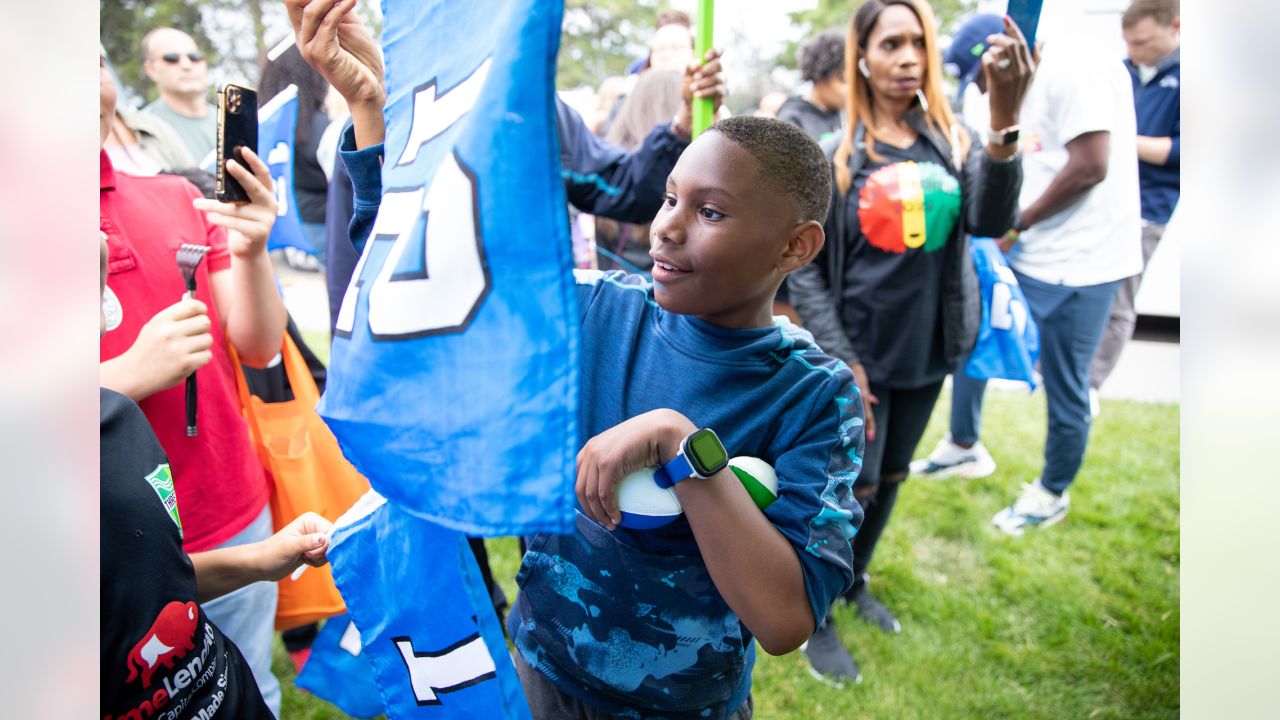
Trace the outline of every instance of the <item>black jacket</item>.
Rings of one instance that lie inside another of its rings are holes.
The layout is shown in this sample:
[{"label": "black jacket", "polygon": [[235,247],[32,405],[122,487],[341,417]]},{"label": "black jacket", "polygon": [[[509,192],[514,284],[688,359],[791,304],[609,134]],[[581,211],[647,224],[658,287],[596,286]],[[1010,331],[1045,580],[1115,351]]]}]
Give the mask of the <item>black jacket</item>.
[{"label": "black jacket", "polygon": [[[976,341],[981,315],[979,288],[968,248],[967,235],[996,237],[1014,226],[1022,180],[1021,156],[1003,162],[989,157],[975,132],[968,132],[974,140],[961,170],[948,161],[948,169],[960,180],[962,191],[962,222],[957,223],[945,249],[947,266],[943,279],[943,331],[944,351],[948,364],[968,353]],[[825,352],[851,365],[860,361],[849,338],[860,329],[843,327],[839,306],[843,297],[843,282],[848,246],[861,230],[857,216],[849,217],[847,200],[836,186],[833,169],[831,208],[825,225],[826,245],[812,263],[792,273],[788,280],[791,300],[803,322]],[[936,136],[927,126],[919,110],[908,114],[908,122],[945,158],[952,158],[950,141]],[[862,124],[855,127],[854,149],[849,162],[849,171],[854,178],[867,160]],[[833,157],[840,138],[833,138],[823,145],[829,158]]]}]

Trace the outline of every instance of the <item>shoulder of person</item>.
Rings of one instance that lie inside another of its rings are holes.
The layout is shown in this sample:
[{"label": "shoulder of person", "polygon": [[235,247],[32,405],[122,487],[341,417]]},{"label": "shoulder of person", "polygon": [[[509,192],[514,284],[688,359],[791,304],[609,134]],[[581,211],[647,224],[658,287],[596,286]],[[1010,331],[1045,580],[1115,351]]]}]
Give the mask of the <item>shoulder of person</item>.
[{"label": "shoulder of person", "polygon": [[783,347],[787,353],[780,358],[783,362],[796,361],[810,371],[830,379],[829,383],[836,387],[853,380],[852,372],[844,362],[826,353],[819,345],[810,331],[791,322],[786,317],[778,316],[773,319],[784,340]]}]

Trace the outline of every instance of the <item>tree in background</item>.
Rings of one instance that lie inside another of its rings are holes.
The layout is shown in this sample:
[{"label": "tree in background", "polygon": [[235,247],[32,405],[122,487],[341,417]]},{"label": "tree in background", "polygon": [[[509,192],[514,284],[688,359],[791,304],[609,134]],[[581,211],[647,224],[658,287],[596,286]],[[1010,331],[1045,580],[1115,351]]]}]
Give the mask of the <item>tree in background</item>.
[{"label": "tree in background", "polygon": [[[829,28],[837,28],[847,34],[850,21],[861,4],[861,0],[851,3],[847,0],[818,0],[816,8],[789,13],[792,23],[804,31],[799,39],[789,42],[776,60],[779,65],[793,69],[798,67],[799,50],[804,41],[815,34]],[[940,33],[947,33],[955,26],[956,21],[974,10],[977,0],[929,0],[938,21]]]},{"label": "tree in background", "polygon": [[206,0],[100,0],[100,40],[122,85],[137,97],[148,101],[155,98],[155,90],[143,71],[142,40],[148,31],[157,27],[169,26],[181,29],[192,36],[199,47],[203,48],[212,68],[220,59],[220,54],[205,32],[202,10],[210,3]]},{"label": "tree in background", "polygon": [[[143,104],[156,98],[155,89],[143,71],[141,42],[146,33],[157,27],[173,27],[187,32],[207,55],[211,81],[216,84],[233,81],[256,85],[269,48],[292,32],[282,3],[271,0],[100,0],[100,39],[125,93]],[[381,15],[375,1],[359,4],[357,10],[376,35],[381,29]]]},{"label": "tree in background", "polygon": [[560,50],[557,65],[557,88],[572,89],[586,86],[594,90],[609,76],[623,75],[630,62],[647,55],[648,37],[653,33],[658,13],[670,4],[664,0],[566,0]]}]

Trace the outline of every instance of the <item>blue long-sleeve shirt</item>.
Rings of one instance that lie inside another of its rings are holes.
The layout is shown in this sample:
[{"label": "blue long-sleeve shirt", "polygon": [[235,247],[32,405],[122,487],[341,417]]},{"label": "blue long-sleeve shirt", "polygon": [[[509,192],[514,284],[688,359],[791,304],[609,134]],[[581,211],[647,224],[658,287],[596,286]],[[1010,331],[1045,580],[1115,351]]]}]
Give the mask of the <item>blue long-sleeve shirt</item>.
[{"label": "blue long-sleeve shirt", "polygon": [[1180,50],[1176,50],[1158,62],[1156,74],[1146,84],[1141,81],[1137,68],[1130,60],[1124,61],[1132,76],[1138,135],[1152,137],[1171,137],[1172,144],[1169,156],[1162,165],[1139,161],[1139,172],[1142,219],[1156,223],[1167,223],[1178,201],[1180,193]]},{"label": "blue long-sleeve shirt", "polygon": [[[579,445],[630,418],[658,408],[674,408],[699,426],[716,429],[730,455],[758,457],[776,468],[779,496],[763,513],[797,553],[811,616],[821,622],[831,602],[853,582],[851,539],[863,515],[852,494],[863,453],[863,406],[848,366],[824,354],[809,333],[785,322],[765,328],[727,329],[661,308],[655,300],[651,284],[632,274],[584,272],[577,277],[581,319]],[[619,529],[611,533],[579,513],[575,532],[567,535],[534,534],[517,580],[522,589],[507,624],[515,645],[527,662],[563,691],[592,706],[625,717],[683,720],[722,719],[737,710],[750,694],[754,640],[716,588],[685,517],[651,531]],[[362,249],[370,234],[381,197],[381,145],[339,153],[350,174],[354,188],[353,245]]]}]

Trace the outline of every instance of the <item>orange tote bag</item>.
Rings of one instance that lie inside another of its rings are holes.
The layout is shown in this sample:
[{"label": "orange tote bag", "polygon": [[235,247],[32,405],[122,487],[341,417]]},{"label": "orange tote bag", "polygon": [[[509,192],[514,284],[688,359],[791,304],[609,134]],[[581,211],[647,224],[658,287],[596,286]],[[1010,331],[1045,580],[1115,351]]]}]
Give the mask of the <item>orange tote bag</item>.
[{"label": "orange tote bag", "polygon": [[[317,387],[302,355],[292,339],[286,334],[282,351],[282,361],[295,399],[289,401],[268,403],[250,393],[236,353],[229,340],[227,344],[236,373],[237,387],[244,414],[261,461],[274,485],[270,502],[274,525],[277,531],[304,512],[312,511],[333,522],[370,488],[368,481],[345,459],[333,434],[315,410],[319,399]],[[277,631],[294,628],[345,612],[345,605],[333,581],[330,566],[311,568],[296,580],[286,578],[280,581],[276,621]]]}]

